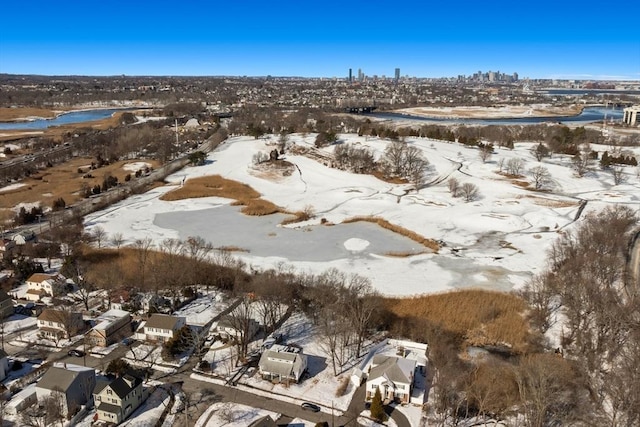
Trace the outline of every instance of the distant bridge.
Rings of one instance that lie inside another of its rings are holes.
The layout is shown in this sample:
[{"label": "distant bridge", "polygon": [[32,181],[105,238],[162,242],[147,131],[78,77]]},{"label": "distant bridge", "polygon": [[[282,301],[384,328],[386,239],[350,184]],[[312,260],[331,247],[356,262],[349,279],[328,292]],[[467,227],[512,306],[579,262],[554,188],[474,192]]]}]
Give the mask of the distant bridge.
[{"label": "distant bridge", "polygon": [[345,112],[349,113],[360,114],[364,114],[373,112],[378,107],[376,106],[350,106],[352,107],[347,107],[345,108]]}]

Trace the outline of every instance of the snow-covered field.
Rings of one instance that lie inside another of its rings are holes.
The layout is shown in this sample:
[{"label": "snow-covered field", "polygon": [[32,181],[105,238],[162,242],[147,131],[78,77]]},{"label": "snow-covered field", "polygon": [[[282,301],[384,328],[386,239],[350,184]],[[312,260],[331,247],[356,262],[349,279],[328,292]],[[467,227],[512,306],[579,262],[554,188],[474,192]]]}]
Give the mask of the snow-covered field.
[{"label": "snow-covered field", "polygon": [[[611,174],[596,167],[581,179],[574,175],[570,158],[555,155],[538,163],[529,151],[533,144],[519,143],[513,150],[498,148],[489,161],[482,162],[477,149],[454,143],[410,137],[406,142],[420,149],[431,164],[427,180],[430,184],[416,193],[409,185],[390,184],[369,175],[358,175],[331,168],[306,156],[287,154],[285,158],[297,167],[289,176],[272,177],[258,171],[251,161],[256,152],[267,153],[275,147],[277,135],[257,140],[250,137],[232,137],[210,154],[206,165],[186,168],[168,177],[169,185],[133,197],[87,217],[86,229],[101,226],[110,234],[122,232],[127,244],[148,237],[159,243],[164,239],[199,235],[216,247],[235,246],[248,251],[233,253],[255,268],[269,268],[285,263],[302,272],[320,273],[332,267],[369,278],[375,288],[387,295],[412,295],[470,287],[500,290],[510,290],[521,286],[545,265],[546,251],[561,233],[572,228],[581,200],[588,201],[583,215],[617,203],[638,207],[640,203],[640,182],[637,168],[625,167],[626,184],[614,185]],[[317,216],[311,221],[285,226],[279,225],[283,216],[246,217],[230,206],[231,200],[213,197],[166,202],[158,199],[161,195],[180,185],[183,179],[215,174],[250,185],[266,199],[291,212],[310,206]],[[370,224],[339,224],[354,216],[376,216],[442,243],[439,253],[424,253],[404,257],[390,256],[388,247],[399,246],[412,254],[424,249],[412,241]],[[536,166],[545,166],[553,176],[553,191],[539,192],[524,188],[499,173],[499,161],[520,158],[524,163],[521,181],[533,182],[527,171]],[[446,180],[451,177],[477,185],[480,191],[479,199],[467,203],[461,198],[452,198]],[[346,134],[338,136],[342,142],[369,147],[380,157],[389,140]],[[315,134],[290,136],[291,144],[312,147]],[[597,151],[611,150],[606,146],[591,146]],[[321,218],[336,226],[320,225]],[[640,149],[634,148],[637,157]]]}]

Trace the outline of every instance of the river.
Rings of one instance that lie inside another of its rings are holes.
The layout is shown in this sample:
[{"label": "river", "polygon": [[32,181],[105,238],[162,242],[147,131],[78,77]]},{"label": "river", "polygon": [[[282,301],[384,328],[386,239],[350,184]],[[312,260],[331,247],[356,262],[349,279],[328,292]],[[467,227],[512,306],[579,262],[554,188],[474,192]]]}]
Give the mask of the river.
[{"label": "river", "polygon": [[111,117],[114,113],[118,112],[134,110],[138,110],[141,108],[114,108],[112,109],[99,109],[75,111],[61,114],[54,118],[50,119],[40,118],[24,122],[10,122],[0,123],[0,130],[42,130],[50,127],[70,124],[74,124],[95,121],[105,119]]},{"label": "river", "polygon": [[447,118],[425,117],[399,113],[385,112],[366,114],[368,116],[389,120],[409,120],[423,122],[427,124],[454,124],[477,125],[524,125],[546,123],[559,123],[563,124],[570,123],[588,123],[601,121],[604,119],[618,121],[622,120],[623,116],[623,110],[619,108],[607,108],[602,106],[600,107],[590,107],[584,108],[580,114],[572,116],[530,117],[506,118]]}]

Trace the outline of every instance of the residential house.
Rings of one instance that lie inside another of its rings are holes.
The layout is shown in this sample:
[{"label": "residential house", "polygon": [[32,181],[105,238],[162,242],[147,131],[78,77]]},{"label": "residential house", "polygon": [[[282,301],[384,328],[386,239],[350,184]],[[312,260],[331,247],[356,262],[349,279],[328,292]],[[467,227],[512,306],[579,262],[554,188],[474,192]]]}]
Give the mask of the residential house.
[{"label": "residential house", "polygon": [[23,388],[22,390],[12,396],[10,400],[5,407],[5,414],[15,416],[25,409],[37,403],[36,384],[32,383]]},{"label": "residential house", "polygon": [[84,331],[85,327],[85,323],[81,313],[57,309],[44,309],[37,319],[37,325],[41,334],[46,338],[57,340],[62,339],[68,339]]},{"label": "residential house", "polygon": [[0,240],[0,256],[1,256],[6,259],[7,258],[12,254],[16,246],[16,245],[15,241],[10,239],[3,238],[1,239]]},{"label": "residential house", "polygon": [[273,381],[286,382],[292,381],[298,383],[307,368],[307,357],[303,354],[301,348],[282,345],[273,345],[271,348],[263,352],[259,361],[259,369],[260,373],[264,379]]},{"label": "residential house", "polygon": [[147,320],[144,326],[144,332],[147,341],[158,342],[163,343],[175,337],[180,329],[186,325],[186,318],[184,317],[161,314],[155,313]]},{"label": "residential house", "polygon": [[131,297],[131,293],[125,289],[121,288],[112,291],[109,295],[109,309],[124,310],[128,307],[132,306],[133,302]]},{"label": "residential house", "polygon": [[64,363],[55,363],[52,367],[48,369],[36,385],[36,393],[38,402],[41,403],[57,391],[62,397],[62,412],[64,416],[75,413],[79,410],[81,405],[85,405],[89,402],[96,384],[95,369],[77,365]]},{"label": "residential house", "polygon": [[66,284],[66,280],[61,274],[56,274],[34,273],[26,280],[27,288],[25,299],[32,301],[39,301],[42,297],[47,296],[55,297],[61,294],[64,290]]},{"label": "residential house", "polygon": [[146,397],[144,392],[141,378],[129,374],[125,374],[109,383],[100,384],[94,391],[94,401],[96,405],[97,419],[109,423],[118,424],[123,421],[136,409],[142,404]]},{"label": "residential house", "polygon": [[7,354],[4,350],[0,349],[0,382],[4,380],[6,378],[9,371],[9,365],[8,356]]},{"label": "residential house", "polygon": [[121,310],[117,310],[111,309],[96,318],[95,324],[86,335],[87,342],[91,345],[105,347],[117,342],[132,334],[131,320],[131,316],[129,312]]},{"label": "residential house", "polygon": [[3,319],[13,314],[14,312],[13,300],[5,291],[0,289],[0,319]]},{"label": "residential house", "polygon": [[[228,315],[223,317],[219,320],[215,326],[215,329],[220,336],[224,338],[234,338],[242,336],[243,331],[238,330],[236,327],[237,324],[231,316]],[[247,326],[247,335],[246,339],[249,340],[254,337],[260,328],[260,324],[253,318],[249,318]]]},{"label": "residential house", "polygon": [[162,311],[167,304],[168,300],[161,296],[154,293],[148,294],[138,294],[138,302],[142,311],[146,313]]},{"label": "residential house", "polygon": [[20,246],[24,245],[29,242],[35,241],[36,239],[36,235],[34,231],[30,230],[23,230],[18,233],[14,234],[12,238],[16,245]]},{"label": "residential house", "polygon": [[381,355],[377,355],[373,357],[371,366],[366,384],[366,400],[372,399],[375,393],[376,389],[380,389],[380,391],[383,401],[393,401],[401,403],[409,403],[412,391],[414,375],[416,367],[416,360],[400,357]]}]

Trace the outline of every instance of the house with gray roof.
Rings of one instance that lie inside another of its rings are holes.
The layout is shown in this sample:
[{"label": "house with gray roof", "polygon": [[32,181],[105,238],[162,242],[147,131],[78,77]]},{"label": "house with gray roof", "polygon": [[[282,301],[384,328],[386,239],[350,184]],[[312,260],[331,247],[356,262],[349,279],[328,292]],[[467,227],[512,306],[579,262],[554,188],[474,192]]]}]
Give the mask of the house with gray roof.
[{"label": "house with gray roof", "polygon": [[409,403],[411,396],[416,365],[416,360],[399,357],[383,355],[377,355],[373,357],[366,385],[366,400],[372,399],[377,389],[379,389],[383,400],[389,402]]},{"label": "house with gray roof", "polygon": [[282,345],[274,345],[270,348],[262,353],[259,363],[259,371],[263,379],[281,382],[288,382],[292,381],[298,383],[307,368],[307,357],[303,354],[301,348]]},{"label": "house with gray roof", "polygon": [[130,374],[125,374],[108,383],[101,383],[94,389],[94,401],[96,405],[96,409],[97,419],[112,424],[118,424],[123,421],[144,402],[147,396],[143,387],[143,379]]},{"label": "house with gray roof", "polygon": [[89,402],[96,383],[95,369],[77,365],[64,363],[56,363],[50,368],[49,368],[36,385],[36,393],[38,402],[42,402],[55,393],[59,393],[62,397],[63,415],[75,414],[81,407]]},{"label": "house with gray roof", "polygon": [[180,329],[184,327],[186,323],[186,318],[184,317],[154,313],[146,322],[143,328],[147,341],[163,343],[175,337]]}]

